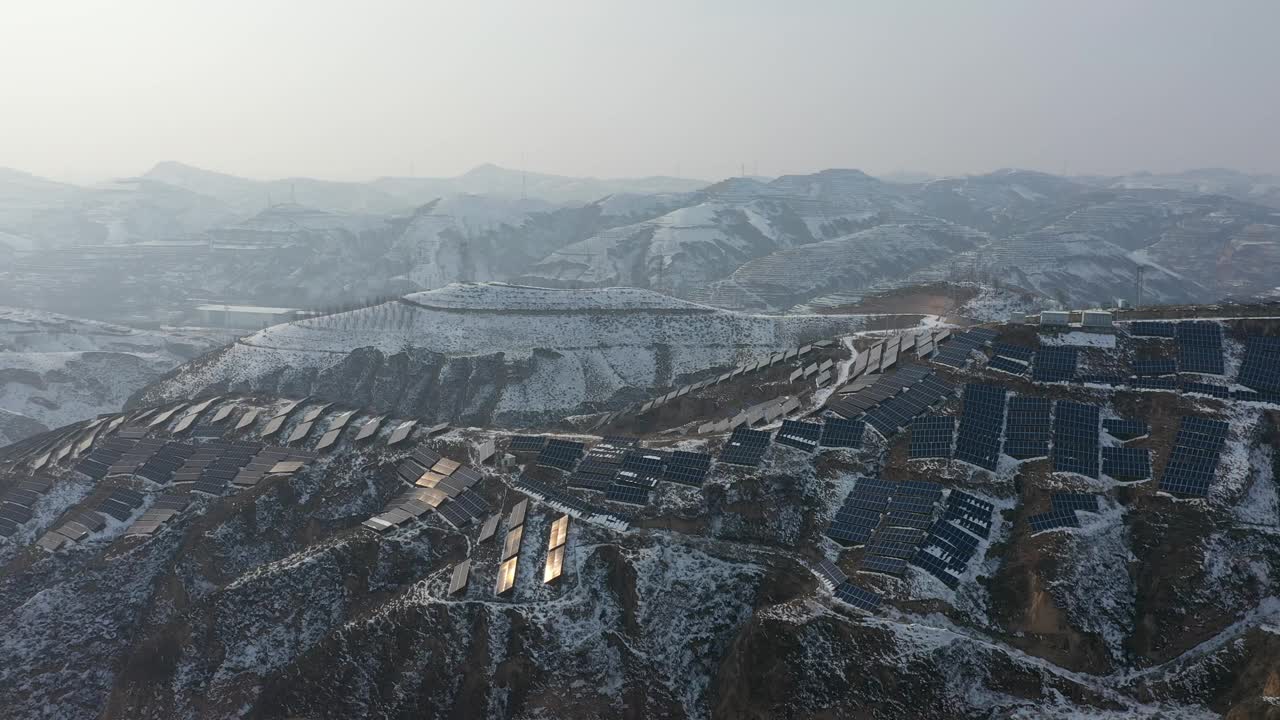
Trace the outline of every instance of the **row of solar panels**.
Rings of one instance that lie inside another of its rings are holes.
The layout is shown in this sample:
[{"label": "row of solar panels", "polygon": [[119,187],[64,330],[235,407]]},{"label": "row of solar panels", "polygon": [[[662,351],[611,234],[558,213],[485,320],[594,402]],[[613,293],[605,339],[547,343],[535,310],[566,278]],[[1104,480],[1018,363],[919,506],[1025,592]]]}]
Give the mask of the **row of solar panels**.
[{"label": "row of solar panels", "polygon": [[[775,353],[764,359],[735,367],[729,371],[715,377],[677,388],[658,398],[642,403],[635,413],[643,414],[658,408],[678,398],[711,386],[732,380],[740,376],[763,370],[785,362],[805,357],[814,349],[834,346],[833,340],[824,340],[782,352]],[[823,370],[818,364],[814,364],[812,373],[806,368],[801,371],[803,376],[807,377]],[[827,361],[826,368],[832,367]]]},{"label": "row of solar panels", "polygon": [[801,406],[799,399],[794,397],[784,397],[771,400],[758,404],[740,412],[731,418],[724,420],[705,423],[697,428],[697,434],[714,434],[731,430],[741,427],[750,427],[761,424],[769,424],[798,410]]},{"label": "row of solar panels", "polygon": [[958,369],[965,367],[972,358],[974,351],[992,342],[997,335],[997,331],[987,328],[974,328],[952,335],[947,347],[939,349],[933,361]]},{"label": "row of solar panels", "polygon": [[702,486],[711,466],[711,457],[703,453],[636,448],[633,443],[606,440],[594,446],[567,480],[567,486],[592,491],[604,492],[608,500],[643,506],[648,503],[650,493],[661,480],[696,487]]},{"label": "row of solar panels", "polygon": [[909,563],[933,575],[953,589],[958,585],[958,579],[977,550],[980,539],[988,537],[992,524],[993,505],[966,493],[953,490],[948,498],[941,519],[936,516],[944,489],[936,483],[917,481],[898,483],[875,479],[859,480],[828,528],[827,535],[843,543],[866,544],[861,570],[903,576]]}]

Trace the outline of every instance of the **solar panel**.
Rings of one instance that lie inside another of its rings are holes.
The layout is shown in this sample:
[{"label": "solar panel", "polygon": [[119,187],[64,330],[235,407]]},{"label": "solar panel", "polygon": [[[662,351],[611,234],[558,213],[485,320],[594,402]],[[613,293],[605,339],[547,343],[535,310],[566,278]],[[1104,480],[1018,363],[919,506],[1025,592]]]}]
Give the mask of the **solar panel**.
[{"label": "solar panel", "polygon": [[467,559],[456,565],[452,573],[448,591],[449,596],[455,594],[465,589],[469,576],[470,564],[470,560]]},{"label": "solar panel", "polygon": [[709,470],[712,458],[706,454],[681,451],[674,451],[671,456],[664,470],[663,479],[668,481],[691,486],[701,486]]},{"label": "solar panel", "polygon": [[1197,497],[1207,497],[1228,431],[1228,423],[1195,416],[1184,416],[1175,440],[1174,448],[1160,483],[1161,490],[1178,495]]},{"label": "solar panel", "polygon": [[497,526],[501,516],[501,513],[495,513],[489,517],[483,525],[478,535],[477,542],[484,542],[493,537],[496,533]]},{"label": "solar panel", "polygon": [[562,545],[549,550],[545,563],[543,580],[544,584],[551,583],[559,579],[562,575],[566,550],[565,546]]},{"label": "solar panel", "polygon": [[998,463],[1001,433],[1003,429],[1007,389],[1002,386],[970,383],[964,387],[963,407],[958,426],[954,458],[994,471]]},{"label": "solar panel", "polygon": [[1033,534],[1050,530],[1069,527],[1074,528],[1080,527],[1079,521],[1074,510],[1062,508],[1064,509],[1055,509],[1045,513],[1029,516],[1028,521]]},{"label": "solar panel", "polygon": [[569,515],[563,515],[553,522],[550,530],[548,546],[549,549],[554,549],[565,544],[567,540],[569,525]]},{"label": "solar panel", "polygon": [[1102,419],[1102,425],[1112,436],[1122,440],[1128,440],[1147,435],[1149,431],[1147,423],[1136,419],[1113,419]]},{"label": "solar panel", "polygon": [[861,448],[865,426],[865,421],[859,420],[832,417],[824,420],[820,442],[820,446],[827,447]]},{"label": "solar panel", "polygon": [[606,489],[606,499],[616,502],[637,505],[647,505],[649,498],[649,491],[648,489],[626,484],[615,483]]},{"label": "solar panel", "polygon": [[967,346],[951,344],[938,351],[932,359],[936,362],[959,369],[964,367],[970,360],[972,348]]},{"label": "solar panel", "polygon": [[1228,386],[1209,383],[1199,382],[1184,382],[1181,387],[1182,393],[1206,395],[1222,399],[1230,399],[1230,391]]},{"label": "solar panel", "polygon": [[1072,380],[1076,374],[1078,358],[1077,347],[1042,347],[1035,355],[1032,367],[1032,379],[1036,382],[1064,382]]},{"label": "solar panel", "polygon": [[922,416],[912,420],[909,453],[909,459],[942,458],[950,458],[952,451],[952,441],[955,425],[955,418],[947,416]]},{"label": "solar panel", "polygon": [[959,586],[959,578],[949,570],[944,561],[924,548],[919,548],[910,559],[911,564],[923,570],[941,581],[944,585],[953,590]]},{"label": "solar panel", "polygon": [[1134,336],[1145,337],[1162,337],[1173,338],[1176,334],[1176,325],[1171,322],[1143,321],[1134,321],[1130,327],[1130,334]]},{"label": "solar panel", "polygon": [[1140,377],[1147,377],[1177,374],[1177,366],[1174,360],[1170,359],[1146,359],[1144,360],[1135,360],[1133,364],[1134,368],[1134,374]]},{"label": "solar panel", "polygon": [[1015,375],[1024,375],[1028,369],[1028,364],[1000,356],[995,356],[989,361],[987,367],[991,369]]},{"label": "solar panel", "polygon": [[784,420],[776,436],[776,441],[780,444],[798,448],[810,452],[816,449],[820,442],[823,426],[818,423],[805,422],[793,420]]},{"label": "solar panel", "polygon": [[523,525],[526,517],[528,505],[528,498],[521,500],[513,506],[508,515],[506,527],[510,529]]},{"label": "solar panel", "polygon": [[511,590],[514,586],[516,578],[518,557],[512,557],[500,563],[495,585],[495,595],[501,596]]},{"label": "solar panel", "polygon": [[846,575],[841,571],[837,565],[827,558],[823,557],[817,563],[818,573],[831,590],[833,590],[847,580]]},{"label": "solar panel", "polygon": [[995,356],[1003,357],[1014,360],[1020,361],[1025,364],[1030,362],[1036,352],[1031,348],[1003,343],[997,343],[994,347]]},{"label": "solar panel", "polygon": [[566,471],[572,471],[574,467],[583,456],[585,447],[581,442],[559,439],[549,439],[538,455],[536,463],[541,466],[554,468]]},{"label": "solar panel", "polygon": [[1225,374],[1224,358],[1221,346],[1213,347],[1206,347],[1181,345],[1178,352],[1178,366],[1180,372],[1190,372],[1219,375]]},{"label": "solar panel", "polygon": [[907,564],[907,560],[903,558],[874,555],[868,555],[863,558],[860,569],[864,571],[875,572],[897,576],[905,574]]},{"label": "solar panel", "polygon": [[1050,414],[1051,402],[1048,398],[1016,396],[1009,399],[1007,409],[1007,420],[1005,429],[1004,454],[1020,459],[1046,457],[1049,453],[1049,446],[1051,434]]},{"label": "solar panel", "polygon": [[593,491],[604,492],[609,486],[613,484],[617,473],[617,469],[605,471],[580,468],[570,475],[566,482],[568,487],[577,488]]},{"label": "solar panel", "polygon": [[402,442],[408,438],[417,424],[415,420],[410,420],[402,423],[393,430],[386,443],[387,446],[393,446]]},{"label": "solar panel", "polygon": [[[242,415],[235,426],[235,431],[243,430],[255,422],[260,413],[260,409],[256,408],[251,408]],[[281,426],[283,423],[283,419],[280,424]]]},{"label": "solar panel", "polygon": [[1051,497],[1051,509],[1056,510],[1084,511],[1096,513],[1099,509],[1099,499],[1097,495],[1089,493],[1069,492],[1054,492]]},{"label": "solar panel", "polygon": [[523,536],[523,525],[519,525],[509,530],[506,534],[504,540],[502,553],[500,559],[505,560],[519,553],[521,543]]},{"label": "solar panel", "polygon": [[315,450],[320,451],[328,448],[335,444],[341,432],[341,429],[334,429],[327,432],[316,445]]},{"label": "solar panel", "polygon": [[1280,393],[1280,338],[1253,336],[1246,340],[1245,351],[1238,377],[1239,383],[1258,391],[1266,393]]},{"label": "solar panel", "polygon": [[720,461],[733,464],[752,466],[758,465],[768,447],[771,438],[769,432],[752,430],[741,426],[734,430],[721,452]]},{"label": "solar panel", "polygon": [[1068,401],[1057,401],[1054,426],[1053,471],[1058,472],[1071,472],[1094,478],[1098,478],[1099,460],[1099,425],[1100,409],[1096,406]]},{"label": "solar panel", "polygon": [[287,419],[287,416],[277,416],[279,417],[272,418],[262,432],[261,437],[266,438],[273,436],[280,430]]},{"label": "solar panel", "polygon": [[878,609],[882,601],[878,594],[858,587],[847,581],[837,587],[834,593],[836,598],[855,607],[868,612],[873,612]]}]

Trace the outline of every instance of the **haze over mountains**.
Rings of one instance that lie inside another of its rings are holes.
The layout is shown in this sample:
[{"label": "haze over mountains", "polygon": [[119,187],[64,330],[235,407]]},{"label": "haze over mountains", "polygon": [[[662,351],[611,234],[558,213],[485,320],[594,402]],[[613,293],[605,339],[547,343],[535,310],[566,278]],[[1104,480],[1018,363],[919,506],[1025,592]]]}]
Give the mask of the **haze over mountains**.
[{"label": "haze over mountains", "polygon": [[[883,181],[852,169],[772,178],[736,178],[713,183],[661,177],[608,181],[526,173],[485,165],[452,179],[384,178],[362,184],[297,178],[258,182],[167,161],[141,176],[92,187],[70,186],[7,170],[0,177],[0,301],[110,320],[162,320],[201,301],[315,307],[442,287],[450,282],[499,280],[554,287],[640,286],[726,308],[773,312],[824,299],[942,279],[970,279],[1012,285],[1052,301],[1101,305],[1135,297],[1134,268],[1144,264],[1147,301],[1214,301],[1226,296],[1252,297],[1274,292],[1276,283],[1262,268],[1280,256],[1280,178],[1216,170],[1106,178],[1068,178],[1017,170],[912,183]],[[144,292],[158,300],[139,318],[137,295]]]}]

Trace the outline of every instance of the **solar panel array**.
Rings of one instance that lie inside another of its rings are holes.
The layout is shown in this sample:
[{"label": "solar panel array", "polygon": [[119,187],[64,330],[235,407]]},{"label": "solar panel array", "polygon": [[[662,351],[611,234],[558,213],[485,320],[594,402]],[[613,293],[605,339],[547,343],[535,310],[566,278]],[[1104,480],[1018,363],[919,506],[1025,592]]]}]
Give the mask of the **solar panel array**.
[{"label": "solar panel array", "polygon": [[996,343],[993,349],[996,356],[1019,361],[1023,363],[1030,363],[1035,353],[1034,349],[1028,347],[1003,343]]},{"label": "solar panel array", "polygon": [[968,363],[972,356],[972,351],[981,347],[991,342],[997,334],[994,330],[983,328],[975,328],[952,335],[950,342],[935,355],[933,361],[956,368],[962,368]]},{"label": "solar panel array", "polygon": [[1093,494],[1070,492],[1055,492],[1051,497],[1051,510],[1045,513],[1029,516],[1028,521],[1033,534],[1049,530],[1068,527],[1075,528],[1081,527],[1076,512],[1081,511],[1097,513],[1099,509],[1099,497]]},{"label": "solar panel array", "polygon": [[1038,397],[1014,396],[1008,400],[1004,447],[1004,454],[1020,459],[1047,457],[1049,453],[1050,441],[1052,430],[1050,421],[1051,407],[1051,399]]},{"label": "solar panel array", "polygon": [[911,564],[932,575],[951,589],[958,587],[961,575],[978,549],[980,539],[989,536],[993,505],[960,491],[951,491],[943,518],[932,523],[923,542],[910,559]]},{"label": "solar panel array", "polygon": [[954,456],[955,458],[992,471],[996,469],[999,457],[1001,436],[1003,428],[1007,390],[1003,386],[971,383],[965,385],[963,393],[963,407],[959,422]]},{"label": "solar panel array", "polygon": [[1172,338],[1176,336],[1177,330],[1176,324],[1172,322],[1152,321],[1134,321],[1130,326],[1130,334],[1134,336],[1143,337],[1161,337]]},{"label": "solar panel array", "polygon": [[667,452],[663,451],[638,449],[630,449],[625,452],[616,478],[617,482],[636,486],[651,489],[661,480],[666,463]]},{"label": "solar panel array", "polygon": [[556,468],[570,473],[586,451],[584,444],[580,442],[554,438],[547,441],[537,457],[536,464],[540,466]]},{"label": "solar panel array", "polygon": [[1196,497],[1207,497],[1226,438],[1228,429],[1227,423],[1195,416],[1184,416],[1175,440],[1175,444],[1160,483],[1161,490],[1177,495]]},{"label": "solar panel array", "polygon": [[776,442],[810,452],[814,451],[819,445],[823,430],[822,424],[792,420],[784,420],[775,437]]},{"label": "solar panel array", "polygon": [[1173,359],[1140,359],[1133,362],[1134,374],[1140,377],[1146,377],[1170,375],[1176,374],[1178,370],[1177,365]]},{"label": "solar panel array", "polygon": [[883,436],[889,438],[908,425],[912,419],[936,404],[945,397],[953,394],[954,389],[952,385],[934,374],[929,373],[903,393],[891,398],[866,414],[863,419]]},{"label": "solar panel array", "polygon": [[821,447],[861,448],[865,427],[865,422],[861,420],[836,417],[829,417],[824,420],[820,442]]},{"label": "solar panel array", "polygon": [[929,376],[933,373],[929,368],[919,365],[907,365],[879,376],[873,384],[855,389],[848,389],[855,386],[847,386],[838,392],[838,397],[834,396],[826,403],[830,409],[847,418],[852,418],[870,410],[886,400],[895,396]]},{"label": "solar panel array", "polygon": [[882,599],[879,595],[871,591],[859,587],[846,580],[833,592],[836,598],[855,607],[868,612],[873,612],[881,606]]},{"label": "solar panel array", "polygon": [[1224,365],[1222,335],[1222,326],[1214,322],[1198,321],[1184,321],[1177,324],[1178,366],[1180,371],[1220,375],[1225,373]]},{"label": "solar panel array", "polygon": [[190,502],[190,494],[175,492],[171,492],[163,495],[125,531],[125,535],[138,536],[150,536],[157,532],[162,526],[188,506]]},{"label": "solar panel array", "polygon": [[1129,440],[1147,435],[1149,431],[1149,427],[1145,421],[1134,419],[1121,419],[1111,418],[1102,420],[1102,425],[1107,432],[1118,439]]},{"label": "solar panel array", "polygon": [[1027,363],[1000,356],[995,356],[989,361],[987,367],[991,369],[1015,375],[1025,375],[1029,368]]},{"label": "solar panel array", "polygon": [[868,541],[880,523],[883,512],[887,510],[890,497],[893,491],[893,483],[878,479],[864,478],[859,479],[835,516],[826,533],[829,537],[843,543],[854,544],[863,544]]},{"label": "solar panel array", "polygon": [[1076,374],[1078,362],[1078,348],[1067,346],[1043,347],[1036,353],[1032,368],[1032,379],[1036,382],[1065,382],[1073,380]]},{"label": "solar panel array", "polygon": [[[915,481],[900,483],[871,478],[864,478],[859,480],[836,515],[827,531],[829,537],[847,544],[869,544],[866,555],[905,559],[910,553],[900,545],[911,537],[923,538],[922,530],[930,525],[935,510],[934,505],[942,496],[941,486],[931,482]],[[882,573],[892,564],[885,561],[873,561]]]},{"label": "solar panel array", "polygon": [[[635,412],[641,414],[657,409],[678,398],[711,386],[748,374],[764,370],[784,362],[798,360],[807,356],[816,348],[824,348],[834,346],[834,340],[821,340],[814,343],[785,351],[774,353],[767,357],[738,366],[723,374],[694,383],[681,386],[661,396],[638,405]],[[812,363],[797,374],[792,372],[790,382],[802,377],[809,377],[832,366],[830,361],[825,361],[822,365]]]},{"label": "solar panel array", "polygon": [[840,569],[835,563],[823,556],[817,563],[817,569],[819,577],[826,586],[833,591],[848,579],[846,575]]},{"label": "solar panel array", "polygon": [[767,449],[771,439],[770,433],[766,431],[758,431],[743,427],[738,427],[733,432],[721,452],[720,461],[728,463],[749,466],[757,466]]},{"label": "solar panel array", "polygon": [[628,518],[618,514],[593,505],[574,495],[560,490],[541,480],[523,474],[516,482],[515,487],[528,495],[539,498],[544,502],[565,511],[575,512],[585,516],[596,516],[607,520],[624,527],[628,524]]},{"label": "solar panel array", "polygon": [[1099,470],[1099,439],[1100,407],[1071,401],[1057,401],[1054,420],[1053,461],[1053,472],[1071,472],[1097,479]]},{"label": "solar panel array", "polygon": [[569,515],[563,515],[551,524],[549,535],[547,556],[545,562],[543,580],[544,584],[554,582],[562,576],[567,544],[569,521]]},{"label": "solar panel array", "polygon": [[952,454],[952,443],[955,426],[955,418],[948,416],[922,416],[912,420],[909,451],[909,459],[950,458]]},{"label": "solar panel array", "polygon": [[20,526],[31,520],[34,516],[33,509],[40,498],[53,487],[53,479],[38,475],[22,478],[6,489],[0,497],[0,537],[9,537],[16,533]]},{"label": "solar panel array", "polygon": [[603,492],[613,483],[621,467],[628,445],[613,442],[607,439],[591,447],[566,482],[568,486],[587,490]]},{"label": "solar panel array", "polygon": [[992,520],[994,505],[962,491],[952,490],[949,495],[943,518],[962,528],[980,538],[985,538],[989,537],[993,522]]},{"label": "solar panel array", "polygon": [[1170,376],[1168,377],[1139,377],[1132,383],[1133,387],[1138,389],[1159,390],[1177,390],[1177,381],[1175,377]]},{"label": "solar panel array", "polygon": [[1271,397],[1272,401],[1280,400],[1280,337],[1264,337],[1256,336],[1246,339],[1245,351],[1238,377],[1238,383]]},{"label": "solar panel array", "polygon": [[1028,521],[1033,534],[1050,530],[1069,527],[1074,528],[1080,527],[1080,522],[1074,510],[1066,509],[1053,509],[1048,512],[1029,516]]},{"label": "solar panel array", "polygon": [[609,501],[635,505],[648,505],[650,489],[628,484],[615,482],[605,489],[605,496]]},{"label": "solar panel array", "polygon": [[691,486],[700,487],[703,483],[711,465],[711,458],[708,454],[684,451],[675,451],[671,453],[663,474],[663,480]]},{"label": "solar panel array", "polygon": [[483,478],[480,470],[444,457],[428,447],[419,445],[397,465],[396,473],[400,479],[413,485],[391,501],[383,512],[368,519],[362,525],[381,534],[434,510],[453,527],[461,529],[489,515],[490,509],[487,502],[473,489]]},{"label": "solar panel array", "polygon": [[509,445],[509,450],[514,453],[539,453],[547,443],[548,438],[541,436],[516,435],[511,438]]}]

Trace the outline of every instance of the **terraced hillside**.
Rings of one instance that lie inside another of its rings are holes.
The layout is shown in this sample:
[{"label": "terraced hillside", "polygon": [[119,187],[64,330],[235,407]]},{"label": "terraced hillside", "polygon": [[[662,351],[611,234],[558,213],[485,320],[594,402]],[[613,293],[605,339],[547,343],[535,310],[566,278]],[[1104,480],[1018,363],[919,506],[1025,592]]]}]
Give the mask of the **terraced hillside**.
[{"label": "terraced hillside", "polygon": [[232,346],[184,366],[138,395],[138,402],[153,403],[216,390],[323,396],[336,401],[357,401],[383,410],[477,424],[524,424],[567,415],[611,409],[647,396],[648,389],[678,385],[681,379],[840,332],[858,329],[868,320],[863,316],[755,316],[728,312],[643,290],[621,288],[575,291],[492,284],[457,284],[369,308],[272,327],[239,340]]},{"label": "terraced hillside", "polygon": [[[1070,717],[1208,718],[1274,715],[1279,647],[1280,503],[1275,474],[1280,419],[1280,327],[1273,318],[1120,323],[1114,333],[995,325],[831,336],[819,355],[797,362],[798,377],[785,360],[676,397],[652,419],[616,417],[609,436],[555,432],[527,436],[481,427],[451,429],[359,406],[252,394],[188,397],[64,428],[0,450],[0,632],[10,661],[0,666],[0,692],[15,715],[68,717]],[[779,415],[728,414],[734,428],[701,430],[754,392],[792,400]],[[436,300],[446,310],[452,302],[506,312],[485,287],[478,298]],[[801,365],[827,366],[833,380],[806,374]],[[710,311],[678,305],[661,307],[706,318]]]}]

